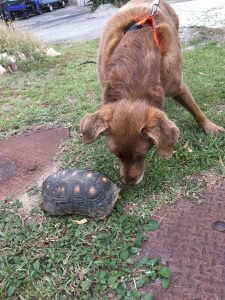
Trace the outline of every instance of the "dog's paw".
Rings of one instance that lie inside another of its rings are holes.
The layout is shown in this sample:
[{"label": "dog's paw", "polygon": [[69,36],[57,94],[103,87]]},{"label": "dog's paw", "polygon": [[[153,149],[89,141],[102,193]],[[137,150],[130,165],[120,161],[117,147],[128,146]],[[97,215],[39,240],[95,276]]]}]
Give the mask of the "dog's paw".
[{"label": "dog's paw", "polygon": [[218,126],[212,122],[208,120],[207,121],[203,126],[204,127],[202,127],[205,133],[208,134],[218,135],[225,132],[225,129],[222,127]]}]

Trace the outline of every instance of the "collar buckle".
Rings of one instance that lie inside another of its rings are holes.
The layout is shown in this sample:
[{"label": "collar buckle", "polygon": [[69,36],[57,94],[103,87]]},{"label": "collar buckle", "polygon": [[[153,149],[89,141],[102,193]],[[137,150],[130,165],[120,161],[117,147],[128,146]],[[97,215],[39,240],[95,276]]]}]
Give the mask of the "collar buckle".
[{"label": "collar buckle", "polygon": [[153,16],[156,12],[159,6],[160,2],[160,0],[155,0],[152,2],[151,9],[151,15]]}]

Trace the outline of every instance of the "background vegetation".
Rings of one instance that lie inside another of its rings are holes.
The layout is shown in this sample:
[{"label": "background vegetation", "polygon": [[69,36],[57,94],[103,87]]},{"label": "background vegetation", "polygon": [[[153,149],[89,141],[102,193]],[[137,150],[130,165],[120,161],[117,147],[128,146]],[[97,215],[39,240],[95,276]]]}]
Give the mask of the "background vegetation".
[{"label": "background vegetation", "polygon": [[127,2],[129,1],[127,0],[88,0],[87,5],[89,5],[90,6],[92,10],[96,10],[99,6],[105,4],[109,4],[109,3],[117,7],[120,7]]},{"label": "background vegetation", "polygon": [[[17,60],[21,61],[21,53],[25,55],[26,59],[31,60],[36,60],[36,62],[43,58],[43,55],[44,47],[39,40],[38,40],[30,34],[24,31],[17,28],[11,27],[7,27],[3,21],[0,21],[0,54],[5,53],[9,55],[13,55]],[[5,65],[5,64],[4,60],[1,60],[1,56],[0,59],[0,64]]]}]

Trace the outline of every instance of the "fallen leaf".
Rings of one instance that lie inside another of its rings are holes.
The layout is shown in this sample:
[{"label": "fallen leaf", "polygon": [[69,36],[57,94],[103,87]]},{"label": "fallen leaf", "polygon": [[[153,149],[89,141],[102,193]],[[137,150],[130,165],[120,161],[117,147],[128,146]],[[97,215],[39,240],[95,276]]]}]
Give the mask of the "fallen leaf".
[{"label": "fallen leaf", "polygon": [[187,150],[190,154],[191,153],[194,151],[189,147],[189,141],[187,141],[183,147],[183,149]]},{"label": "fallen leaf", "polygon": [[187,141],[183,147],[183,149],[187,149],[189,144],[189,141]]},{"label": "fallen leaf", "polygon": [[87,219],[83,219],[81,220],[75,220],[75,223],[79,224],[79,225],[87,223]]}]

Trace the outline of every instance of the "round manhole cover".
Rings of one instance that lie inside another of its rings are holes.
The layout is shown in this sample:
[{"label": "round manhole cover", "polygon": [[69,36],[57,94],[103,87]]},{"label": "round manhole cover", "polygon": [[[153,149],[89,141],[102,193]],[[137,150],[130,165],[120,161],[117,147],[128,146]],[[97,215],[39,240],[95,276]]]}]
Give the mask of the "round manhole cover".
[{"label": "round manhole cover", "polygon": [[7,179],[15,175],[16,175],[16,165],[7,160],[5,157],[1,156],[0,157],[0,182],[2,182]]},{"label": "round manhole cover", "polygon": [[217,221],[213,223],[212,226],[214,230],[221,232],[225,232],[225,222],[223,221]]}]

